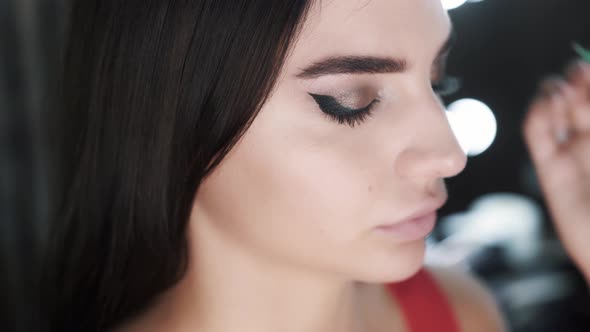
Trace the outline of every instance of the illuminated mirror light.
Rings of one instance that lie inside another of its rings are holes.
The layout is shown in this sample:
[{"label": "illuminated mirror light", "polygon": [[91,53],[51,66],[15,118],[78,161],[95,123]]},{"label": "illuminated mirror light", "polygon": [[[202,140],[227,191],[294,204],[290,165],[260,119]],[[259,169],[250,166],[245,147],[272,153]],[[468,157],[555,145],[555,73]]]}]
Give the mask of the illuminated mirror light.
[{"label": "illuminated mirror light", "polygon": [[455,9],[456,8],[464,4],[467,0],[441,0],[444,8],[447,10]]},{"label": "illuminated mirror light", "polygon": [[490,108],[482,102],[474,99],[461,99],[449,105],[447,115],[451,127],[465,153],[469,156],[475,156],[481,154],[489,148],[495,139],[497,131],[497,125],[495,117]]}]

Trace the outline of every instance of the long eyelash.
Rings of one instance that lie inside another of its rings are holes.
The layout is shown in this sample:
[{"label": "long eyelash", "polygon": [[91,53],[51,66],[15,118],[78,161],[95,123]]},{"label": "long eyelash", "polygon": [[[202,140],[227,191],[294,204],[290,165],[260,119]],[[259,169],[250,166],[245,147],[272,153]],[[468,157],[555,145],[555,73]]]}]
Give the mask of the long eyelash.
[{"label": "long eyelash", "polygon": [[351,127],[362,124],[367,118],[373,115],[372,110],[375,104],[379,102],[379,99],[375,99],[368,105],[359,109],[353,109],[340,105],[334,97],[309,93],[314,99],[324,114],[330,119],[335,121],[339,124],[343,124],[345,123]]},{"label": "long eyelash", "polygon": [[432,88],[435,93],[442,97],[449,96],[459,91],[461,87],[461,82],[459,78],[451,76],[447,76],[439,80],[432,83]]}]

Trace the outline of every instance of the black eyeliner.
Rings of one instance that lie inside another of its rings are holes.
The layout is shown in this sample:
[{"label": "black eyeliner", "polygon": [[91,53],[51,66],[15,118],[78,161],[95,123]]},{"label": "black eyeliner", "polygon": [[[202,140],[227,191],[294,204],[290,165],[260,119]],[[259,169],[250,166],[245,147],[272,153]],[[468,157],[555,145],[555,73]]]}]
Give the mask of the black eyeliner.
[{"label": "black eyeliner", "polygon": [[356,109],[341,105],[334,97],[326,95],[321,95],[310,93],[308,93],[315,101],[323,112],[332,119],[341,124],[346,123],[352,127],[363,122],[366,118],[370,116],[373,105],[379,101],[378,99],[373,100],[370,104],[362,108]]}]

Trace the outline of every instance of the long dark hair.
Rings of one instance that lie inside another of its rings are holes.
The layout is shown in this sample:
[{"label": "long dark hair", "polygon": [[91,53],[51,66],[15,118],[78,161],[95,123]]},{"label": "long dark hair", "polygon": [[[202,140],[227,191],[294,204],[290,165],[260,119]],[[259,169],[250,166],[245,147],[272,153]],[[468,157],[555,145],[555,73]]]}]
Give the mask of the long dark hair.
[{"label": "long dark hair", "polygon": [[307,0],[73,0],[71,8],[60,107],[57,115],[59,136],[57,167],[58,204],[43,282],[45,309],[53,331],[106,331],[145,309],[156,296],[176,283],[183,276],[187,263],[187,223],[196,191],[203,178],[220,162],[246,129],[272,90],[280,70],[310,5]]}]

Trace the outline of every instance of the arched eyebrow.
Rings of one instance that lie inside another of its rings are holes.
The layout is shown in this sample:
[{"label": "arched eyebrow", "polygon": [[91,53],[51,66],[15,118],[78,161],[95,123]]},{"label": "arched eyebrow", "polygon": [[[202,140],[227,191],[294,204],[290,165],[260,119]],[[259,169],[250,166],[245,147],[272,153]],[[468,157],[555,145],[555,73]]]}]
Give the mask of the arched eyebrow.
[{"label": "arched eyebrow", "polygon": [[[391,73],[401,73],[406,71],[408,67],[408,61],[402,58],[363,56],[334,56],[316,62],[300,71],[295,77],[305,79],[311,79],[326,75],[345,74],[368,74]],[[436,62],[450,51],[456,39],[455,31],[451,25],[450,32],[437,53],[434,63]]]}]

